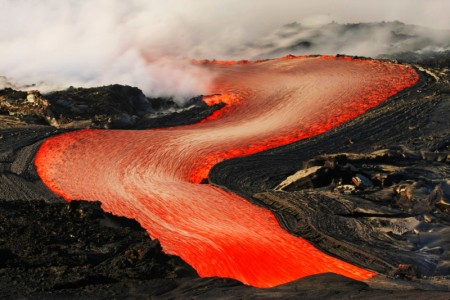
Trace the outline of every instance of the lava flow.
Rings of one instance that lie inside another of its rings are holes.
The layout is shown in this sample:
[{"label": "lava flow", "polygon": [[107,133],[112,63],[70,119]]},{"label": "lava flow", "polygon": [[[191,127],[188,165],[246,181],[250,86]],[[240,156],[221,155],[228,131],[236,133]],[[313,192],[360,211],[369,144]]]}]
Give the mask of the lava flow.
[{"label": "lava flow", "polygon": [[210,105],[221,99],[228,103],[223,109],[200,123],[186,126],[154,130],[132,131],[110,130],[84,130],[63,134],[47,140],[41,147],[35,160],[39,175],[50,188],[67,199],[101,200],[104,210],[123,216],[136,219],[148,232],[151,237],[159,239],[166,253],[178,255],[195,268],[201,277],[214,276],[229,277],[257,287],[271,287],[313,274],[332,272],[360,280],[371,278],[375,274],[323,253],[303,239],[292,235],[281,228],[272,213],[237,196],[207,184],[199,184],[214,164],[228,158],[250,154],[289,143],[325,132],[359,115],[384,101],[392,95],[417,82],[419,76],[412,68],[385,62],[334,57],[288,58],[251,63],[204,63],[197,66],[216,72],[216,78],[210,92],[219,96],[204,98]]}]

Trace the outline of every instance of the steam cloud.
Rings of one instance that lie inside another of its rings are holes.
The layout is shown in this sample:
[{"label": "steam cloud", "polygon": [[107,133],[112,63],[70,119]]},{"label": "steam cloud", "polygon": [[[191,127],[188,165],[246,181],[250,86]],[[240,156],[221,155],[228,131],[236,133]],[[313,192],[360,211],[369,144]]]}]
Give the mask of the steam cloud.
[{"label": "steam cloud", "polygon": [[[190,59],[241,59],[264,58],[291,53],[296,54],[320,53],[331,54],[339,53],[373,56],[398,49],[417,50],[417,40],[403,39],[392,48],[391,28],[378,28],[344,36],[336,24],[322,26],[333,21],[344,23],[391,21],[397,20],[418,25],[448,29],[450,24],[447,14],[450,9],[450,3],[445,0],[389,0],[367,1],[352,0],[334,1],[261,0],[257,1],[217,0],[208,1],[194,0],[190,1],[178,0],[155,1],[137,0],[124,1],[118,0],[65,1],[55,0],[0,0],[0,87],[13,86],[27,89],[26,85],[34,84],[43,91],[71,86],[95,86],[116,83],[137,86],[149,96],[175,96],[180,99],[206,92],[213,75],[200,68],[190,64]],[[443,49],[447,48],[449,32],[445,30],[431,32],[418,27],[403,33],[399,24],[391,24],[403,36],[419,36],[422,44],[429,46],[431,41]],[[300,25],[281,26],[298,20]]]}]

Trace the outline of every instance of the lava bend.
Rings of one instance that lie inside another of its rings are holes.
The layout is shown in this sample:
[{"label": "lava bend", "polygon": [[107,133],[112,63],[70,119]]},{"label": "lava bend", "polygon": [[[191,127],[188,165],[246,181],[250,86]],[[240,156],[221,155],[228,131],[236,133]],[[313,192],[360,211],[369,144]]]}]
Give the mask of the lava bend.
[{"label": "lava bend", "polygon": [[291,235],[280,227],[272,213],[235,195],[208,184],[199,184],[214,164],[228,158],[250,154],[289,143],[325,132],[359,115],[384,101],[392,95],[417,82],[419,76],[412,68],[387,62],[339,57],[290,57],[281,59],[246,63],[204,63],[197,66],[211,70],[216,76],[210,92],[217,95],[204,98],[207,103],[222,101],[228,103],[224,108],[201,122],[193,125],[154,130],[131,131],[117,130],[84,130],[67,133],[48,139],[38,151],[35,162],[39,174],[48,187],[66,199],[100,200],[104,209],[115,214],[136,219],[148,232],[151,237],[159,239],[166,253],[178,255],[195,268],[201,277],[214,276],[229,277],[257,287],[271,287],[313,274],[332,272],[360,280],[371,278],[375,274],[323,253],[302,238]]}]

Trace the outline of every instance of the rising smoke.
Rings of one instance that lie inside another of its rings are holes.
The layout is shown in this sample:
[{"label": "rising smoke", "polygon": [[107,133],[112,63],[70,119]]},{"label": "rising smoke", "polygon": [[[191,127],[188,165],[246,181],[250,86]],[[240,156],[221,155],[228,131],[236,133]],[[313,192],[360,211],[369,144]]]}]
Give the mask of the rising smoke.
[{"label": "rising smoke", "polygon": [[[116,83],[137,86],[150,96],[161,96],[174,95],[180,99],[206,92],[212,76],[202,69],[191,65],[189,59],[238,59],[269,58],[277,55],[319,53],[333,54],[340,53],[373,56],[398,49],[420,51],[422,46],[417,46],[417,38],[408,40],[408,36],[418,36],[422,44],[429,46],[435,43],[444,50],[449,31],[440,31],[431,37],[428,31],[420,29],[402,31],[393,37],[402,37],[401,41],[392,46],[392,29],[385,26],[352,32],[337,24],[325,25],[335,21],[340,23],[371,22],[400,20],[404,22],[446,29],[450,28],[446,12],[450,11],[450,3],[445,0],[396,0],[362,1],[358,0],[328,1],[266,0],[252,1],[222,0],[200,1],[168,0],[164,1],[148,0],[93,0],[87,1],[65,0],[0,0],[0,87],[11,86],[26,88],[32,84],[43,90],[73,86],[95,86]],[[289,26],[281,26],[295,21],[302,23]],[[395,23],[397,30],[402,26]]]}]

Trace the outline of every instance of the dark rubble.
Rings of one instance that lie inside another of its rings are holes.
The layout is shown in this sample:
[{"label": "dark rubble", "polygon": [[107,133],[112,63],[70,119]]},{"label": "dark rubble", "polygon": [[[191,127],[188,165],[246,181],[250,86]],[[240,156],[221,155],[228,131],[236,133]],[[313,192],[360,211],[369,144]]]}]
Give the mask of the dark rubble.
[{"label": "dark rubble", "polygon": [[37,90],[31,90],[27,92],[19,91],[9,88],[0,90],[0,120],[9,121],[13,120],[28,125],[48,125],[62,129],[100,128],[109,129],[140,129],[181,125],[201,120],[222,106],[216,105],[210,107],[203,102],[201,96],[186,100],[184,104],[178,104],[170,98],[147,98],[138,88],[116,84],[107,86],[91,88],[77,88],[71,87],[65,90],[42,94]]},{"label": "dark rubble", "polygon": [[450,168],[446,161],[449,152],[441,153],[435,152],[433,158],[441,161],[431,161],[423,159],[428,157],[417,152],[399,149],[377,151],[367,154],[355,154],[347,153],[319,156],[307,162],[304,171],[298,172],[276,187],[274,191],[255,194],[255,198],[276,210],[282,219],[284,226],[309,240],[329,253],[378,272],[396,277],[405,277],[411,279],[434,276],[445,276],[450,274],[450,196]]},{"label": "dark rubble", "polygon": [[49,205],[42,201],[2,201],[0,207],[0,234],[1,238],[0,251],[1,255],[0,262],[0,295],[27,295],[48,290],[55,291],[70,289],[80,289],[94,284],[102,284],[106,285],[129,280],[172,279],[183,277],[198,277],[195,271],[178,257],[164,254],[158,241],[149,239],[147,233],[136,222],[104,213],[100,207],[100,203],[90,203],[79,201]]}]

